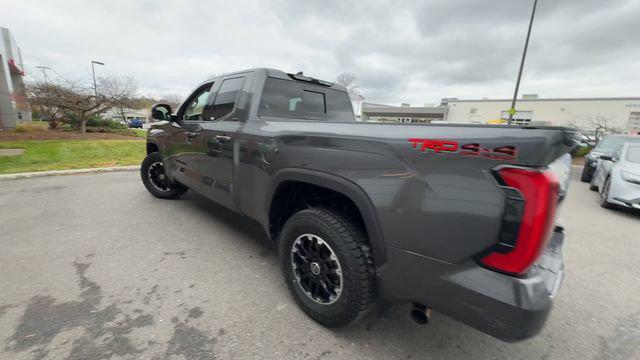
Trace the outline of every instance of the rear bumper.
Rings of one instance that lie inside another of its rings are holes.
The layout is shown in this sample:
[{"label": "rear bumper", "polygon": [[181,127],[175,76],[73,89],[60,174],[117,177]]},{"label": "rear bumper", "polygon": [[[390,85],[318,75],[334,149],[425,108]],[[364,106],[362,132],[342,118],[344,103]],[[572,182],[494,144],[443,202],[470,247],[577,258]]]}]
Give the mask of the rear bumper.
[{"label": "rear bumper", "polygon": [[564,235],[560,229],[556,229],[548,247],[537,263],[524,278],[517,278],[498,273],[481,267],[473,261],[457,264],[450,264],[398,249],[388,247],[389,260],[380,273],[382,295],[385,299],[410,301],[420,303],[501,340],[509,342],[523,340],[534,336],[541,330],[552,307],[553,299],[557,293],[563,278],[564,268],[561,251]]}]

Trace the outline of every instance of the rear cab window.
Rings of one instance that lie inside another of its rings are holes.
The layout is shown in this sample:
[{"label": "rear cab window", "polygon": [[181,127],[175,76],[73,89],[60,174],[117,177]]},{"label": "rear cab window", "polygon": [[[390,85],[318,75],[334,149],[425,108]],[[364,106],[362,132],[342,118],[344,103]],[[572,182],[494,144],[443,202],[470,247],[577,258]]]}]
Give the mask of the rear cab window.
[{"label": "rear cab window", "polygon": [[259,117],[268,117],[332,121],[345,122],[355,121],[353,111],[349,97],[346,92],[322,86],[297,81],[274,78],[267,78],[262,94],[258,112]]}]

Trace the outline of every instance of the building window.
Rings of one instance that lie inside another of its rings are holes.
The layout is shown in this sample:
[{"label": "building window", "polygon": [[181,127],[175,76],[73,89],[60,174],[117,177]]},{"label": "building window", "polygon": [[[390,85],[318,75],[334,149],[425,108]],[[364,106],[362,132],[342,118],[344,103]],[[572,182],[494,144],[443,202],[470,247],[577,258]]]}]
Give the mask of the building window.
[{"label": "building window", "polygon": [[631,112],[629,116],[629,119],[627,125],[627,131],[635,134],[640,134],[640,112]]}]

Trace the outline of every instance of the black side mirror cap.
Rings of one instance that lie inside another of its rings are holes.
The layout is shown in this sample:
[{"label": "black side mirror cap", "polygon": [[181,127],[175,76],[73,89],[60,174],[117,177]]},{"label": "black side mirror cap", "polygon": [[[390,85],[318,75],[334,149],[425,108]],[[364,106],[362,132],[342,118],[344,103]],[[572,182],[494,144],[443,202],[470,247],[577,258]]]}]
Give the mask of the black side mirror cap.
[{"label": "black side mirror cap", "polygon": [[172,118],[171,113],[172,115],[172,110],[170,105],[161,103],[160,103],[153,105],[151,108],[151,115],[152,119],[159,121],[170,121]]},{"label": "black side mirror cap", "polygon": [[611,161],[614,159],[611,156],[603,155],[601,156],[600,157],[601,160],[606,160]]}]

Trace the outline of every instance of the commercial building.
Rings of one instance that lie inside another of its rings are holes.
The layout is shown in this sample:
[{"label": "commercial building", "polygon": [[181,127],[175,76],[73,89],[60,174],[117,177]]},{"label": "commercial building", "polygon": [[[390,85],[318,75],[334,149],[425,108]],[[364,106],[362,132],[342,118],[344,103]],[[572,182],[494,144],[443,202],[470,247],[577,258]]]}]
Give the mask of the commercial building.
[{"label": "commercial building", "polygon": [[31,121],[31,111],[25,95],[25,87],[23,77],[25,75],[23,62],[20,49],[8,28],[0,27],[0,128],[11,128],[21,121]]},{"label": "commercial building", "polygon": [[362,103],[362,121],[373,122],[389,122],[412,123],[429,123],[433,121],[446,121],[448,109],[446,106],[434,107],[413,107],[408,104],[403,104],[400,106],[394,106],[369,103]]},{"label": "commercial building", "polygon": [[[594,98],[539,98],[535,95],[523,95],[523,99],[518,99],[515,107],[517,111],[513,117],[515,124],[543,123],[562,126],[573,126],[585,129],[595,129],[598,124],[619,129],[625,132],[634,133],[640,132],[640,97]],[[445,98],[440,105],[448,107],[448,115],[447,120],[451,122],[476,123],[505,123],[509,116],[508,111],[511,106],[511,99],[495,99],[465,100]]]}]

